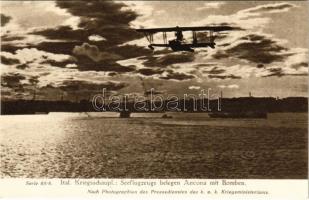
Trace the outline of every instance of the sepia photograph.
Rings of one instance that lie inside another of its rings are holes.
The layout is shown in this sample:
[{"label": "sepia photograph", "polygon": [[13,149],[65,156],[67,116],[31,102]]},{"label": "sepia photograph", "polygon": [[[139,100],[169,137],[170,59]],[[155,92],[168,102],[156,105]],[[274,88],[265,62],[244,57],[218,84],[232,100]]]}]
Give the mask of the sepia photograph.
[{"label": "sepia photograph", "polygon": [[308,58],[309,36],[309,1],[107,1],[103,0],[91,1],[61,1],[1,1],[1,105],[0,128],[0,179],[33,178],[50,179],[54,178],[83,179],[225,179],[308,179]]}]

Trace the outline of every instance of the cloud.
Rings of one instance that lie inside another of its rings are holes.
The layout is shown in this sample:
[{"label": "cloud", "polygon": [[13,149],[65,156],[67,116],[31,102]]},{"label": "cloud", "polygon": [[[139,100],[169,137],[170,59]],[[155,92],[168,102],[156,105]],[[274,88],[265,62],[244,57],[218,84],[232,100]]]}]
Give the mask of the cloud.
[{"label": "cloud", "polygon": [[[277,75],[270,69],[281,63],[281,67],[286,66],[285,62],[292,59],[291,56],[295,56],[300,53],[290,49],[284,46],[285,41],[274,38],[272,35],[259,32],[244,31],[240,34],[233,34],[230,36],[224,38],[222,42],[230,41],[229,44],[223,47],[209,51],[192,53],[175,53],[155,54],[142,57],[135,59],[121,61],[120,63],[127,66],[136,65],[141,74],[150,77],[158,77],[161,79],[170,79],[173,75],[167,75],[172,68],[172,72],[189,75],[188,80],[200,74],[204,77],[211,79],[220,80],[239,79],[253,77],[266,77],[272,75]],[[285,67],[282,73],[276,73],[279,75],[304,74],[303,67],[301,73],[288,70],[292,67]],[[178,77],[174,79],[180,80],[183,79]],[[150,68],[154,70],[147,70],[144,68]],[[164,69],[159,71],[158,72],[157,68]],[[159,74],[165,74],[165,76],[159,76]],[[295,57],[294,60],[301,60]],[[186,76],[183,80],[187,80]]]},{"label": "cloud", "polygon": [[266,4],[258,6],[241,11],[241,13],[248,13],[250,16],[250,13],[255,13],[259,15],[262,13],[274,13],[285,12],[289,10],[291,8],[296,7],[295,5],[288,3],[276,3],[272,4]]},{"label": "cloud", "polygon": [[4,35],[1,37],[3,43],[4,42],[9,42],[21,40],[25,39],[25,36],[18,36],[8,35]]},{"label": "cloud", "polygon": [[59,86],[60,89],[67,92],[75,92],[79,93],[86,92],[102,92],[102,91],[104,88],[109,91],[116,91],[121,89],[125,87],[126,85],[125,83],[112,81],[107,81],[98,83],[94,82],[90,82],[81,80],[67,80],[61,83],[63,84]]},{"label": "cloud", "polygon": [[231,75],[208,75],[209,78],[214,79],[241,79],[241,76],[238,76],[230,74]]},{"label": "cloud", "polygon": [[54,62],[54,63],[71,61],[73,59],[71,56],[62,54],[55,54],[43,51],[33,48],[22,48],[24,49],[17,50],[14,54],[7,52],[1,52],[2,56],[10,59],[11,63],[12,64],[13,59],[16,65],[20,63],[22,64],[37,63],[43,63],[50,62],[48,63]]},{"label": "cloud", "polygon": [[80,21],[78,25],[78,29],[74,29],[69,26],[59,26],[55,28],[48,28],[32,32],[32,34],[43,36],[54,41],[43,42],[35,46],[38,49],[56,53],[56,52],[70,55],[77,60],[73,63],[66,63],[69,64],[75,64],[79,70],[84,71],[90,70],[101,71],[107,71],[124,73],[133,71],[135,67],[131,66],[126,67],[116,63],[117,60],[150,54],[151,51],[135,45],[128,45],[118,46],[130,40],[142,37],[130,27],[130,23],[138,16],[135,12],[130,9],[123,9],[128,8],[125,4],[117,2],[101,1],[95,1],[89,2],[85,1],[81,1],[77,3],[58,1],[57,4],[59,8],[64,9],[73,16],[79,17]]},{"label": "cloud", "polygon": [[73,53],[76,55],[82,55],[86,56],[90,58],[94,61],[97,62],[107,60],[117,60],[122,58],[118,55],[106,52],[104,52],[100,51],[98,47],[94,45],[91,45],[87,43],[84,43],[80,46],[75,46],[73,50]]},{"label": "cloud", "polygon": [[154,53],[150,50],[143,47],[142,47],[135,45],[124,45],[120,46],[116,46],[108,48],[108,50],[110,53],[114,53],[124,58],[131,59],[129,58],[134,58],[142,56],[145,56],[153,54]]},{"label": "cloud", "polygon": [[[116,62],[124,66],[132,66],[132,65],[136,67],[136,71],[132,71],[131,76],[135,76],[139,74],[145,77],[167,80],[175,80],[179,81],[192,79],[196,77],[195,75],[191,73],[192,69],[191,65],[195,58],[193,53],[181,52],[170,52],[161,54],[156,53],[152,54],[131,59],[127,59]],[[188,66],[181,66],[188,64]]]},{"label": "cloud", "polygon": [[180,81],[189,80],[195,78],[195,76],[189,74],[177,72],[171,71],[173,70],[168,70],[168,71],[163,73],[163,75],[159,77],[160,79],[169,80],[173,80]]},{"label": "cloud", "polygon": [[236,34],[231,34],[223,40],[218,42],[219,44],[224,43],[229,43],[229,45],[224,46],[217,50],[213,51],[209,56],[216,59],[237,58],[247,61],[252,62],[259,64],[269,64],[275,62],[283,61],[288,55],[288,48],[285,47],[286,41],[274,38],[274,36],[269,34],[265,34],[257,31],[255,32],[250,31],[246,31]]},{"label": "cloud", "polygon": [[103,37],[99,35],[92,35],[87,38],[91,41],[105,41],[107,40]]},{"label": "cloud", "polygon": [[24,64],[20,64],[16,66],[17,69],[21,69],[22,70],[28,68],[29,68],[29,63],[22,63]]},{"label": "cloud", "polygon": [[[1,36],[2,42],[2,50],[1,54],[3,67],[2,73],[11,75],[18,74],[25,79],[15,80],[17,87],[11,82],[13,89],[6,92],[14,92],[14,88],[25,95],[29,94],[31,82],[36,81],[42,95],[54,99],[52,95],[46,94],[50,92],[58,96],[63,92],[69,95],[71,100],[76,94],[84,98],[105,86],[118,91],[126,90],[132,92],[141,91],[139,77],[143,77],[146,82],[155,82],[155,87],[163,87],[157,91],[182,90],[197,90],[200,84],[208,84],[213,86],[222,85],[229,89],[237,89],[235,85],[239,86],[239,90],[243,90],[244,82],[257,78],[262,79],[283,79],[290,76],[303,76],[308,74],[308,58],[304,59],[308,54],[302,49],[291,48],[296,44],[291,40],[286,41],[276,38],[278,34],[274,31],[274,35],[266,34],[273,20],[279,28],[276,13],[286,12],[296,6],[291,3],[271,3],[248,8],[249,5],[263,4],[259,2],[249,4],[244,2],[239,6],[231,7],[225,6],[228,2],[204,2],[187,5],[195,11],[182,20],[181,15],[177,14],[184,6],[173,13],[165,11],[174,6],[173,2],[159,2],[81,1],[77,2],[63,1],[50,3],[58,17],[52,16],[50,21],[47,17],[43,20],[29,21],[25,20],[23,26],[21,14],[16,18],[8,13],[4,15],[12,16],[12,20],[4,27],[6,31],[15,31],[10,34],[6,32]],[[132,29],[138,26],[159,26],[178,21],[192,25],[193,21],[197,25],[222,24],[240,27],[244,30],[231,31],[227,34],[223,33],[216,40],[217,45],[215,49],[204,48],[198,49],[193,53],[179,52],[173,52],[167,49],[152,51],[146,48],[144,44],[136,42],[143,36]],[[171,18],[159,24],[160,20],[166,16]],[[32,18],[44,12],[34,11]],[[196,11],[197,4],[202,6]],[[161,17],[153,18],[161,13]],[[247,9],[239,10],[240,6]],[[43,6],[34,6],[39,7],[43,10]]]},{"label": "cloud", "polygon": [[131,65],[132,66],[123,66],[111,60],[105,59],[107,60],[101,60],[97,62],[94,61],[90,58],[86,56],[81,56],[77,58],[79,60],[75,63],[78,67],[78,70],[83,71],[96,71],[113,72],[122,73],[131,72],[135,70],[135,66]]},{"label": "cloud", "polygon": [[247,30],[258,29],[264,28],[266,24],[268,24],[271,20],[271,19],[263,15],[268,14],[286,12],[293,7],[297,7],[293,4],[289,3],[273,3],[275,4],[270,4],[262,5],[241,10],[231,15],[210,15],[200,21],[198,21],[193,25],[208,24],[227,24],[236,26],[240,26],[239,27]]},{"label": "cloud", "polygon": [[9,24],[9,22],[11,19],[11,17],[9,16],[3,15],[5,14],[0,14],[0,17],[1,27],[5,26],[8,22]]},{"label": "cloud", "polygon": [[188,89],[193,90],[198,90],[202,87],[198,86],[189,86]]},{"label": "cloud", "polygon": [[18,88],[22,88],[23,84],[22,81],[26,79],[26,77],[18,73],[6,73],[1,75],[1,86],[6,87],[18,89]]},{"label": "cloud", "polygon": [[66,64],[65,67],[68,68],[77,68],[78,66],[77,65],[73,63],[74,64],[70,63],[68,64]]},{"label": "cloud", "polygon": [[[87,37],[91,35],[99,35],[104,38],[111,43],[116,44],[121,44],[125,42],[137,38],[137,33],[132,29],[130,29],[130,22],[136,19],[138,16],[135,12],[129,9],[121,9],[127,6],[122,3],[113,2],[109,1],[94,1],[90,2],[86,1],[72,2],[57,1],[57,5],[59,8],[66,9],[71,15],[80,17],[80,23],[78,24],[79,30],[82,33]],[[69,35],[58,35],[58,36],[69,40],[71,36]],[[51,32],[54,30],[48,30]],[[86,41],[84,37],[84,41]]]},{"label": "cloud", "polygon": [[195,10],[201,11],[202,10],[213,9],[217,9],[221,7],[221,6],[225,4],[224,2],[208,2],[203,4],[205,5],[201,7],[199,7]]},{"label": "cloud", "polygon": [[[27,1],[7,1],[1,3],[2,11],[3,13],[11,16],[13,20],[15,25],[14,29],[9,29],[12,31],[27,31],[38,27],[42,28],[51,27],[63,24],[70,24],[70,26],[74,27],[78,21],[75,17],[71,15],[64,9],[57,7],[55,1],[39,1],[35,2]],[[74,22],[75,19],[75,24]]]},{"label": "cloud", "polygon": [[130,23],[130,27],[133,28],[141,28],[146,26],[149,27],[153,27],[154,25],[154,18],[153,20],[154,15],[160,13],[165,12],[162,10],[154,10],[154,8],[150,5],[148,5],[148,2],[142,1],[123,1],[121,2],[127,6],[121,8],[122,12],[123,11],[129,10],[134,12],[138,15],[136,19],[131,22]]},{"label": "cloud", "polygon": [[18,59],[12,58],[8,58],[2,55],[1,56],[1,63],[6,65],[10,65],[19,64],[20,63]]},{"label": "cloud", "polygon": [[243,37],[238,40],[237,44],[232,45],[225,50],[229,57],[230,56],[239,57],[237,58],[244,59],[257,63],[268,64],[277,61],[281,61],[287,56],[281,53],[287,48],[285,48],[279,44],[276,40],[270,38],[263,35],[251,34],[248,35],[244,37]]},{"label": "cloud", "polygon": [[165,54],[157,56],[151,56],[145,57],[148,59],[143,63],[145,66],[152,67],[163,67],[163,68],[174,64],[181,63],[189,63],[193,61],[194,59],[194,54],[190,53],[173,53],[169,54]]},{"label": "cloud", "polygon": [[225,72],[227,70],[218,67],[214,67],[210,70],[203,70],[203,73],[212,74],[221,74]]},{"label": "cloud", "polygon": [[279,68],[270,68],[266,70],[269,72],[268,74],[263,76],[263,77],[276,76],[280,76],[278,77],[283,76],[283,69],[278,67]]},{"label": "cloud", "polygon": [[240,86],[236,84],[233,84],[229,85],[220,85],[217,87],[224,89],[224,88],[231,89],[238,89],[239,87]]},{"label": "cloud", "polygon": [[210,67],[216,66],[219,64],[217,63],[196,63],[198,64],[194,64],[193,67],[197,69],[209,68]]},{"label": "cloud", "polygon": [[[142,68],[166,68],[162,74],[170,74],[166,71],[173,69],[173,72],[189,75],[193,77],[200,74],[204,77],[211,79],[222,80],[248,78],[256,75],[261,77],[270,73],[265,67],[269,68],[273,65],[279,63],[284,63],[291,53],[285,45],[285,41],[276,38],[272,35],[263,33],[262,29],[270,22],[271,18],[265,16],[264,14],[284,12],[295,6],[289,3],[275,3],[261,6],[257,6],[246,9],[240,10],[233,14],[229,15],[210,15],[200,21],[196,22],[196,25],[207,24],[221,24],[235,26],[242,28],[242,30],[231,31],[229,34],[219,38],[217,44],[217,49],[212,50],[198,51],[194,54],[187,55],[181,54],[165,53],[165,55],[149,55],[144,57],[140,57],[139,60],[134,60],[128,61],[133,65],[138,66],[139,70],[144,71],[147,76],[158,77],[157,70],[146,70]],[[215,62],[218,67],[205,70],[204,68],[212,67],[201,62]],[[216,2],[210,2],[209,7],[218,7],[224,5]],[[142,44],[135,41],[135,44]],[[233,63],[232,67],[228,62]],[[199,61],[199,66],[195,65]],[[201,58],[204,54],[205,58]],[[139,61],[146,60],[143,62]]]},{"label": "cloud", "polygon": [[50,59],[46,59],[43,61],[39,63],[42,64],[48,64],[52,66],[60,67],[65,68],[63,67],[67,67],[67,65],[74,65],[75,59],[73,58],[71,59],[63,60],[59,61]]},{"label": "cloud", "polygon": [[139,69],[137,72],[145,76],[151,76],[159,74],[162,74],[164,71],[160,69],[146,68],[141,68],[143,69]]}]

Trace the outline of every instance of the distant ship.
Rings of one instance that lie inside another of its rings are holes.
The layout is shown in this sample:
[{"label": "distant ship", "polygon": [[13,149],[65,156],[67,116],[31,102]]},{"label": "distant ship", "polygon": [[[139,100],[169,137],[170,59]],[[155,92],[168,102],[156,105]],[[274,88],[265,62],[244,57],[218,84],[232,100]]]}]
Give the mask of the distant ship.
[{"label": "distant ship", "polygon": [[120,113],[119,117],[122,118],[130,118],[131,111],[130,113],[130,111],[122,110]]},{"label": "distant ship", "polygon": [[163,114],[161,118],[173,118],[173,117],[166,114],[164,114],[164,116]]}]

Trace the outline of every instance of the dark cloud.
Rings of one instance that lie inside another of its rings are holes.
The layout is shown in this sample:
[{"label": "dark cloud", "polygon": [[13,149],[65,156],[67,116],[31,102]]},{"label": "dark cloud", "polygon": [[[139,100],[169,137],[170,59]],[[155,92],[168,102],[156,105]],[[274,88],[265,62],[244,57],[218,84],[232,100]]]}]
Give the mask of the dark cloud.
[{"label": "dark cloud", "polygon": [[122,46],[115,46],[108,48],[107,47],[108,52],[119,55],[120,56],[127,59],[138,57],[142,55],[144,56],[147,55],[151,55],[153,52],[149,49],[143,48],[145,47],[141,47],[134,45],[124,45]]},{"label": "dark cloud", "polygon": [[268,75],[266,76],[282,76],[283,74],[283,70],[280,68],[272,68],[267,70],[271,73]]},{"label": "dark cloud", "polygon": [[257,63],[269,64],[276,61],[283,61],[286,56],[278,54],[278,53],[283,50],[287,50],[285,48],[280,46],[274,41],[270,39],[268,39],[262,36],[253,35],[249,35],[248,38],[243,38],[243,42],[232,48],[228,50],[227,51],[228,54],[231,54],[239,58],[248,60]]},{"label": "dark cloud", "polygon": [[105,88],[107,90],[112,91],[116,91],[121,89],[125,87],[126,85],[125,83],[106,81],[108,82],[98,83],[97,83],[80,80],[67,80],[63,82],[61,86],[57,87],[60,89],[67,92],[88,92],[86,91],[98,92],[103,91],[101,90]]},{"label": "dark cloud", "polygon": [[7,74],[2,74],[1,77],[1,86],[12,88],[17,88],[22,87],[22,85],[21,81],[26,79],[26,77],[25,76],[18,73],[5,73]]},{"label": "dark cloud", "polygon": [[70,26],[60,26],[58,27],[53,28],[49,28],[42,30],[40,30],[32,32],[32,34],[45,36],[46,38],[54,40],[76,41],[87,41],[87,40],[88,37],[91,33],[86,30],[82,29],[73,30]]},{"label": "dark cloud", "polygon": [[[36,48],[40,50],[57,54],[63,54],[70,55],[75,59],[74,63],[82,67],[78,67],[83,71],[88,70],[93,70],[100,71],[102,68],[102,71],[119,71],[119,69],[111,70],[104,70],[111,67],[115,66],[119,68],[119,64],[115,63],[115,61],[121,58],[131,58],[142,55],[146,55],[151,53],[151,51],[144,48],[131,45],[127,45],[119,47],[118,46],[110,47],[106,48],[106,51],[101,51],[97,45],[93,45],[89,43],[76,42],[74,41],[72,42],[44,42],[39,44],[35,46],[28,46],[28,48]],[[16,47],[9,45],[5,45],[4,49],[9,52],[13,53],[17,50],[22,48]],[[61,63],[53,63],[57,66],[62,67]],[[131,68],[126,68],[128,70],[121,70],[129,72]],[[110,65],[103,68],[102,65]],[[125,67],[121,68],[125,69]]]},{"label": "dark cloud", "polygon": [[27,63],[22,63],[24,64],[20,64],[15,67],[18,69],[24,69],[29,68],[29,64]]},{"label": "dark cloud", "polygon": [[4,57],[6,56],[1,55],[1,63],[5,64],[6,65],[13,65],[18,64],[21,62],[17,59],[11,58]]},{"label": "dark cloud", "polygon": [[[2,75],[1,76],[1,85],[2,89],[0,90],[9,90],[9,93],[4,97],[7,98],[22,99],[33,98],[34,89],[36,91],[37,84],[39,83],[38,76],[31,76],[27,77],[24,75],[16,72],[12,72],[10,73],[6,73]],[[26,82],[21,82],[24,81]],[[38,93],[40,92],[39,90]]]},{"label": "dark cloud", "polygon": [[0,14],[0,17],[1,27],[5,26],[8,22],[9,24],[9,22],[11,19],[11,17],[9,16],[3,15],[5,14]]},{"label": "dark cloud", "polygon": [[2,87],[1,90],[1,100],[2,100],[4,96],[9,97],[13,96],[12,95],[12,91],[11,93],[10,88],[4,87]]},{"label": "dark cloud", "polygon": [[293,68],[297,70],[298,69],[302,67],[307,67],[308,69],[308,62],[299,62],[301,63],[296,63],[290,66]]},{"label": "dark cloud", "polygon": [[189,80],[195,78],[195,76],[188,74],[183,73],[175,72],[171,70],[168,70],[168,74],[164,76],[161,76],[160,79],[169,80],[179,80],[177,81]]},{"label": "dark cloud", "polygon": [[224,51],[222,50],[213,55],[214,58],[218,59],[230,57],[235,57],[253,62],[260,64],[269,64],[273,62],[277,62],[282,61],[286,58],[286,55],[280,54],[281,51],[288,50],[281,46],[275,41],[265,36],[255,34],[251,34],[241,38],[239,42],[236,46],[233,46]]},{"label": "dark cloud", "polygon": [[62,54],[72,55],[72,51],[74,47],[82,44],[82,42],[78,41],[67,41],[65,42],[43,42],[32,47],[38,48],[36,49],[40,50],[45,51],[53,53]]},{"label": "dark cloud", "polygon": [[[44,59],[40,64],[47,64],[58,67],[64,67],[68,64],[75,64],[77,69],[81,71],[107,71],[109,76],[115,76],[122,73],[135,72],[145,76],[160,75],[165,71],[158,67],[165,67],[177,63],[192,62],[194,59],[194,54],[169,54],[172,50],[166,49],[154,52],[148,49],[134,45],[121,45],[124,43],[144,36],[138,33],[130,27],[130,23],[138,16],[135,12],[129,9],[123,9],[127,6],[119,2],[107,1],[80,1],[76,2],[58,1],[57,6],[66,10],[73,15],[80,17],[79,29],[73,29],[69,26],[61,26],[54,28],[50,28],[33,32],[31,34],[43,36],[52,41],[47,41],[37,44],[27,44],[23,47],[8,45],[4,46],[4,49],[13,53],[18,49],[23,48],[34,48],[51,53],[71,55],[72,59],[61,61],[57,61],[48,59]],[[146,59],[145,64],[153,69],[140,69],[136,71],[136,67],[132,65],[130,66],[122,66],[115,61],[119,60],[139,57],[144,55]],[[182,73],[176,73],[169,71],[167,75],[160,78],[165,79],[184,80],[194,78],[194,76]],[[80,88],[77,84],[81,84],[91,90],[90,86],[85,83],[71,81],[65,82],[61,89],[70,88]],[[98,41],[92,41],[88,39],[92,35],[97,35],[104,38],[104,40]],[[24,63],[18,66],[19,69],[24,69],[28,67],[28,63]],[[14,38],[18,40],[23,38]],[[160,55],[157,57],[153,56]]]},{"label": "dark cloud", "polygon": [[272,69],[268,69],[269,72],[270,73],[262,77],[269,77],[274,76],[278,77],[287,76],[308,76],[308,73],[288,73],[284,72],[282,68],[270,68]]},{"label": "dark cloud", "polygon": [[259,64],[258,63],[257,68],[264,68],[265,66],[263,64]]},{"label": "dark cloud", "polygon": [[146,66],[151,67],[163,67],[163,68],[173,64],[181,63],[185,63],[194,61],[194,54],[190,53],[182,53],[180,54],[169,54],[157,57],[153,56],[151,56],[147,57],[147,62],[146,60],[143,64]]},{"label": "dark cloud", "polygon": [[[197,39],[199,43],[206,43],[210,42],[209,37],[210,37],[208,32],[198,32],[196,33],[197,35]],[[217,35],[213,35],[214,39],[217,41],[223,39],[227,37],[227,35],[228,34],[220,32],[222,33],[214,33]],[[223,25],[217,24],[214,26],[229,26],[234,27],[234,30],[243,30],[241,29],[240,28],[230,24]]]},{"label": "dark cloud", "polygon": [[24,47],[17,46],[13,44],[1,44],[1,51],[3,51],[11,53],[15,53],[16,50],[23,49]]},{"label": "dark cloud", "polygon": [[212,67],[218,65],[215,63],[205,63],[201,64],[197,64],[193,66],[198,69],[203,68],[207,68]]},{"label": "dark cloud", "polygon": [[205,73],[212,74],[221,74],[225,72],[226,70],[218,68],[219,67],[214,67],[210,70],[206,70],[202,71]]},{"label": "dark cloud", "polygon": [[223,47],[230,46],[232,44],[230,43],[225,43],[217,45],[219,47]]},{"label": "dark cloud", "polygon": [[228,54],[221,50],[218,50],[213,56],[213,58],[218,59],[228,58],[230,56]]},{"label": "dark cloud", "polygon": [[160,69],[146,68],[142,68],[144,69],[139,69],[137,72],[143,75],[147,76],[151,76],[157,74],[162,74],[163,72],[164,71]]},{"label": "dark cloud", "polygon": [[281,70],[276,70],[278,71],[275,71],[261,77],[268,77],[275,76],[280,77],[286,74],[283,74]]},{"label": "dark cloud", "polygon": [[87,38],[91,35],[99,35],[105,38],[108,45],[114,45],[121,44],[128,41],[143,37],[130,28],[130,23],[138,17],[138,14],[133,11],[129,9],[122,9],[126,7],[126,5],[121,3],[117,3],[112,1],[100,1],[73,1],[75,2],[67,1],[57,1],[57,6],[61,8],[65,9],[70,13],[75,16],[80,17],[79,30],[74,30],[67,26],[60,27],[57,29],[48,29],[39,32],[35,32],[35,34],[43,35],[51,39],[77,40],[78,41],[87,41]]},{"label": "dark cloud", "polygon": [[239,76],[231,75],[233,74],[227,75],[211,75],[213,74],[207,76],[210,78],[223,79],[241,79],[241,77]]},{"label": "dark cloud", "polygon": [[[56,28],[50,28],[43,30],[33,32],[32,34],[41,35],[49,39],[56,40],[41,43],[35,46],[37,49],[55,53],[67,54],[76,57],[74,64],[78,65],[77,69],[84,71],[90,70],[101,71],[106,71],[115,72],[110,75],[117,75],[114,73],[123,73],[135,71],[135,66],[124,67],[115,62],[118,60],[132,58],[144,55],[151,54],[150,50],[134,45],[119,45],[126,42],[143,37],[143,36],[130,27],[130,23],[138,17],[138,14],[131,10],[123,3],[111,1],[80,1],[76,2],[64,1],[57,1],[57,6],[68,11],[71,14],[80,18],[79,28],[74,30],[69,26],[60,26]],[[104,38],[104,40],[98,41],[89,40],[89,36],[93,35],[97,35]],[[7,49],[14,50],[14,48],[7,47]],[[59,63],[51,63],[54,65]]]},{"label": "dark cloud", "polygon": [[135,66],[123,66],[113,61],[106,61],[94,62],[93,60],[86,56],[80,56],[77,58],[77,62],[75,63],[80,71],[99,71],[112,72],[123,73],[135,71]]},{"label": "dark cloud", "polygon": [[74,60],[75,61],[73,58],[71,59],[66,60],[62,61],[58,61],[49,59],[43,60],[45,61],[40,62],[40,64],[47,64],[58,67],[66,67],[67,64],[74,64]]},{"label": "dark cloud", "polygon": [[22,36],[14,36],[8,35],[5,35],[1,36],[2,43],[3,42],[9,42],[11,41],[22,40],[26,38]]},{"label": "dark cloud", "polygon": [[33,76],[28,79],[28,80],[31,85],[37,85],[39,82],[38,78],[40,77],[37,76]]}]

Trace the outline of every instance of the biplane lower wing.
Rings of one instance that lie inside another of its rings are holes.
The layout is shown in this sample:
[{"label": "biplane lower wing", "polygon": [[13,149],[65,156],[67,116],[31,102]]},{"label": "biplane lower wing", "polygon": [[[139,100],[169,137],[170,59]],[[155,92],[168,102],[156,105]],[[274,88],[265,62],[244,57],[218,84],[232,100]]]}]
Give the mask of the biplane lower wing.
[{"label": "biplane lower wing", "polygon": [[151,46],[160,47],[170,47],[170,45],[168,44],[157,44],[154,43],[150,44]]},{"label": "biplane lower wing", "polygon": [[155,46],[156,47],[165,47],[169,48],[169,47],[174,51],[188,51],[192,52],[194,51],[193,48],[197,48],[206,47],[215,48],[215,43],[200,43],[192,44],[194,43],[191,43],[187,44],[181,44],[177,45],[169,44],[150,44],[148,47],[153,50]]},{"label": "biplane lower wing", "polygon": [[[185,43],[181,44],[181,46],[189,48],[193,48],[206,47],[210,47],[215,46],[215,43],[198,43],[194,44],[192,43],[184,44]],[[150,44],[151,46],[158,47],[171,47],[171,45],[169,44],[157,44],[153,43],[155,44]]]}]

